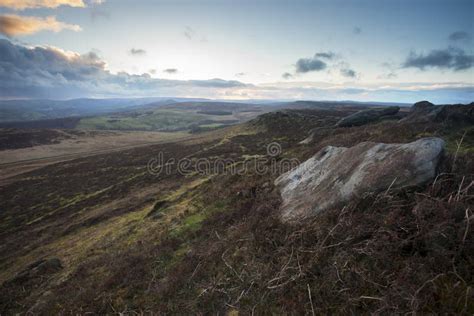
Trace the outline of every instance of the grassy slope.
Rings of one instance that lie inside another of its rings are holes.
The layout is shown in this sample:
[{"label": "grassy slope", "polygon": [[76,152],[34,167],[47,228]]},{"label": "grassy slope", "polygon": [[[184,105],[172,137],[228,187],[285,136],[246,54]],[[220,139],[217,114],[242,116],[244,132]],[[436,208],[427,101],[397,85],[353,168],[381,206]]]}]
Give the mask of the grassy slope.
[{"label": "grassy slope", "polygon": [[[128,312],[209,313],[238,311],[242,313],[315,313],[382,312],[472,312],[472,265],[473,241],[466,215],[472,214],[474,161],[472,127],[452,126],[432,123],[401,125],[393,121],[354,128],[322,130],[313,145],[297,145],[311,128],[331,125],[345,114],[339,111],[302,111],[288,114],[274,113],[264,115],[252,123],[219,131],[205,139],[129,150],[116,154],[80,159],[38,170],[1,189],[0,280],[5,282],[0,290],[0,313],[27,310],[33,306],[34,312],[109,313]],[[265,146],[274,140],[282,144],[284,156],[306,159],[326,145],[350,146],[362,141],[406,142],[429,135],[441,136],[448,141],[448,153],[436,182],[416,189],[382,195],[371,195],[351,203],[342,210],[334,210],[309,223],[295,228],[280,224],[274,215],[280,200],[272,185],[277,173],[260,176],[252,174],[203,176],[194,174],[184,177],[174,172],[169,175],[152,176],[146,172],[146,162],[161,150],[166,157],[198,159],[202,158],[231,157],[240,161],[256,155],[265,155]],[[65,266],[61,271],[24,281],[12,277],[37,259],[59,257]],[[457,151],[457,143],[467,129],[466,136]]]}]

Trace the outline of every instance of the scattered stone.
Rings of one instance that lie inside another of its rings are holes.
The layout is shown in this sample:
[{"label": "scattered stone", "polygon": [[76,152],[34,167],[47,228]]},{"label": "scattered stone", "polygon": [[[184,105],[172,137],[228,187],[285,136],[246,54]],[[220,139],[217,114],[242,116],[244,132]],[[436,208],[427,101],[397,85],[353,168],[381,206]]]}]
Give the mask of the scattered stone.
[{"label": "scattered stone", "polygon": [[405,144],[389,144],[369,142],[364,142],[350,148],[327,146],[295,169],[283,174],[275,180],[275,185],[280,191],[283,201],[280,211],[282,220],[286,222],[297,222],[316,215],[329,209],[341,206],[353,198],[372,192],[379,192],[390,188],[390,190],[423,184],[435,176],[437,166],[444,148],[444,141],[439,138],[424,138],[414,142]]}]

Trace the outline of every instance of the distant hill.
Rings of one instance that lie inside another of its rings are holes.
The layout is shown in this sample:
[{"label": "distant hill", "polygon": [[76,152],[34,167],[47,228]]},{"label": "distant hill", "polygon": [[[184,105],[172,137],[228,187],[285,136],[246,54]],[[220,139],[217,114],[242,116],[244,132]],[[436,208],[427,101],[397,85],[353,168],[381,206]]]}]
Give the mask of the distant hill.
[{"label": "distant hill", "polygon": [[151,97],[147,98],[118,98],[102,99],[86,98],[66,100],[46,100],[42,99],[26,100],[0,100],[0,122],[9,122],[32,121],[73,117],[93,116],[114,113],[161,107],[165,106],[174,108],[177,105],[183,107],[209,111],[227,111],[238,108],[242,112],[246,106],[250,112],[256,109],[266,111],[274,109],[293,108],[321,108],[356,107],[387,106],[392,105],[407,106],[405,104],[366,102],[368,103],[348,101],[291,101],[269,100],[212,100],[200,98]]},{"label": "distant hill", "polygon": [[202,101],[206,99],[199,99],[152,97],[154,98],[125,98],[97,99],[87,98],[67,100],[44,100],[40,99],[30,100],[4,100],[0,101],[0,122],[28,121],[35,120],[51,119],[80,116],[86,116],[123,111],[139,106],[152,103],[156,106],[191,100],[194,101]]}]

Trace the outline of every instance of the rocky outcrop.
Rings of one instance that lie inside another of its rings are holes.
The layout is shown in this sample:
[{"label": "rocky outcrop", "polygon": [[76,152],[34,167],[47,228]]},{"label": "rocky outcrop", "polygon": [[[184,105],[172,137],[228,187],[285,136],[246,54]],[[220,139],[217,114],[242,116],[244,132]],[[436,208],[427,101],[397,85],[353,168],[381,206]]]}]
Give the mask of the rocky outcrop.
[{"label": "rocky outcrop", "polygon": [[381,118],[394,115],[398,113],[400,109],[398,106],[393,106],[384,108],[376,109],[371,109],[359,111],[355,113],[343,118],[335,124],[338,127],[348,127],[365,125],[366,124],[377,121]]},{"label": "rocky outcrop", "polygon": [[435,105],[432,103],[428,101],[419,101],[413,105],[411,110],[414,111],[422,111],[432,109]]},{"label": "rocky outcrop", "polygon": [[412,107],[409,115],[401,120],[401,122],[408,122],[419,123],[426,122],[449,123],[461,123],[474,124],[474,102],[470,104],[440,105],[435,105],[427,101],[422,101],[414,104]]},{"label": "rocky outcrop", "polygon": [[282,220],[286,222],[297,222],[332,208],[339,207],[355,197],[362,196],[367,193],[418,185],[427,182],[435,176],[436,169],[444,147],[444,141],[439,138],[425,138],[406,144],[391,144],[364,142],[350,148],[328,146],[295,169],[283,174],[275,180],[275,185],[279,188],[283,202],[280,210]]}]

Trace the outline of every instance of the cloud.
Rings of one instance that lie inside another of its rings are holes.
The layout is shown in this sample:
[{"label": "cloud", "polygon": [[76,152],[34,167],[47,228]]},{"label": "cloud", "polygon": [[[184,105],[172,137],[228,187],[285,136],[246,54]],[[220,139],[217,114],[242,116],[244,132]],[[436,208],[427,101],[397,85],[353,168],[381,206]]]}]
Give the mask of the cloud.
[{"label": "cloud", "polygon": [[474,99],[474,86],[470,83],[413,83],[407,84],[387,83],[370,85],[361,83],[350,85],[346,84],[282,81],[277,83],[254,85],[232,80],[225,80],[217,78],[206,80],[176,80],[153,78],[149,74],[135,75],[124,72],[112,73],[107,70],[106,63],[97,53],[80,54],[51,47],[38,46],[32,47],[15,44],[6,39],[0,39],[0,97],[5,98],[39,98],[60,99],[86,97],[122,97],[161,96],[246,99],[250,98],[283,99],[350,100],[369,101],[380,100],[412,103],[422,99],[427,99],[435,103],[470,102]]},{"label": "cloud", "polygon": [[377,79],[394,79],[398,77],[398,75],[394,72],[387,72],[389,73],[382,74],[378,76],[377,75]]},{"label": "cloud", "polygon": [[147,52],[143,49],[139,49],[133,48],[131,49],[130,49],[129,53],[132,55],[138,56],[143,55],[147,54],[145,53]]},{"label": "cloud", "polygon": [[178,71],[178,69],[174,68],[167,68],[169,69],[164,69],[163,72],[170,74],[176,74]]},{"label": "cloud", "polygon": [[236,73],[235,76],[238,77],[242,77],[246,75],[246,73],[242,72],[238,72],[240,73]]},{"label": "cloud", "polygon": [[357,35],[362,33],[362,29],[359,27],[357,26],[353,28],[353,34],[356,34]]},{"label": "cloud", "polygon": [[196,35],[196,33],[191,27],[187,26],[186,26],[184,31],[183,34],[187,39],[192,40]]},{"label": "cloud", "polygon": [[198,80],[172,80],[153,78],[148,74],[134,75],[123,72],[114,74],[106,69],[106,63],[95,53],[81,54],[66,51],[52,47],[28,47],[15,44],[5,39],[0,39],[0,95],[15,98],[52,98],[56,99],[80,97],[144,96],[171,95],[175,96],[198,95],[205,97],[218,94],[221,89],[237,89],[248,88],[252,86],[238,81],[228,81],[220,79]]},{"label": "cloud", "polygon": [[333,52],[327,51],[329,52],[324,52],[316,53],[315,56],[316,57],[324,58],[329,60],[334,59],[336,54]]},{"label": "cloud", "polygon": [[203,43],[207,43],[208,41],[207,37],[205,35],[199,34],[198,33],[198,32],[189,26],[186,26],[183,32],[183,34],[187,39],[191,41],[193,40],[197,40]]},{"label": "cloud", "polygon": [[290,73],[286,72],[282,74],[282,78],[286,79],[287,80],[293,78],[293,75]]},{"label": "cloud", "polygon": [[452,33],[451,33],[448,38],[451,41],[468,41],[471,39],[471,35],[468,33],[464,31],[457,31]]},{"label": "cloud", "polygon": [[467,55],[464,50],[457,48],[449,48],[442,50],[433,50],[426,54],[417,54],[414,52],[410,53],[402,65],[403,68],[417,68],[421,70],[426,70],[427,68],[450,69],[456,71],[466,70],[474,66],[474,55]]},{"label": "cloud", "polygon": [[320,71],[326,69],[327,65],[327,64],[319,59],[316,56],[312,58],[302,58],[297,61],[295,67],[296,65],[296,73],[305,73],[315,71]]},{"label": "cloud", "polygon": [[151,74],[156,74],[157,72],[157,70],[155,69],[150,69],[148,72]]},{"label": "cloud", "polygon": [[64,30],[81,31],[81,27],[77,25],[69,24],[56,20],[56,17],[52,16],[44,18],[29,16],[21,16],[11,14],[7,15],[0,15],[0,33],[5,35],[9,37],[20,35],[28,35],[36,33],[42,31],[46,30],[50,31],[57,32]]},{"label": "cloud", "polygon": [[239,81],[231,80],[225,80],[217,78],[213,78],[215,79],[199,80],[193,80],[183,81],[194,86],[199,87],[203,87],[224,88],[238,88],[249,87],[254,86],[250,84],[246,84]]},{"label": "cloud", "polygon": [[90,9],[90,16],[92,21],[94,22],[98,20],[100,18],[110,18],[110,12],[106,10],[101,9],[97,6],[92,6]]},{"label": "cloud", "polygon": [[357,77],[357,73],[353,70],[348,68],[344,68],[340,70],[341,75],[346,76],[344,77],[355,78]]},{"label": "cloud", "polygon": [[337,84],[318,82],[297,82],[291,81],[266,84],[251,88],[237,90],[241,93],[245,93],[253,98],[298,100],[344,100],[367,101],[402,102],[412,104],[420,100],[429,100],[438,104],[461,103],[471,103],[474,97],[474,86],[470,83],[411,83],[403,84],[395,83],[389,84],[385,83],[379,84],[360,84],[351,86],[346,84]]},{"label": "cloud", "polygon": [[48,8],[53,9],[62,6],[78,7],[83,8],[87,6],[87,4],[100,4],[106,1],[104,0],[89,0],[85,2],[82,0],[0,0],[0,7],[5,7],[16,10],[32,9],[43,8]]}]

